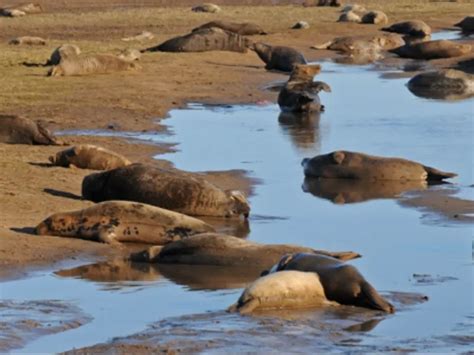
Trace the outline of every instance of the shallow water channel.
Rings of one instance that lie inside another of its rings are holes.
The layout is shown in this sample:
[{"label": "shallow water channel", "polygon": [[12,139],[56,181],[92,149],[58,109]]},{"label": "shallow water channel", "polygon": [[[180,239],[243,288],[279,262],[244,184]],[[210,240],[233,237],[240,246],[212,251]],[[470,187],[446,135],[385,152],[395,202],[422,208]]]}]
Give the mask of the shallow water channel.
[{"label": "shallow water channel", "polygon": [[[339,149],[358,151],[376,155],[399,156],[459,174],[450,184],[428,187],[429,191],[448,190],[453,198],[473,199],[473,99],[450,102],[417,98],[405,87],[407,79],[381,79],[380,74],[369,67],[345,66],[324,61],[322,74],[317,78],[330,84],[333,92],[319,95],[327,110],[318,117],[303,120],[281,115],[277,105],[209,107],[190,105],[187,109],[171,111],[169,119],[164,121],[172,135],[138,136],[161,142],[178,143],[176,152],[158,156],[173,162],[177,168],[191,171],[244,169],[261,181],[250,198],[252,209],[248,239],[264,243],[290,243],[330,250],[351,250],[361,253],[363,257],[352,262],[381,293],[392,291],[415,292],[429,296],[429,300],[388,317],[346,350],[354,350],[363,345],[402,344],[422,352],[425,345],[436,340],[436,351],[462,351],[470,347],[463,336],[473,333],[473,258],[472,224],[459,222],[425,208],[406,207],[398,197],[388,198],[383,194],[378,198],[352,203],[349,198],[342,203],[323,187],[323,191],[307,183],[303,190],[304,177],[300,163],[302,158]],[[21,352],[55,352],[91,345],[145,329],[147,324],[168,317],[222,310],[238,298],[244,283],[238,282],[209,287],[189,277],[171,277],[153,268],[146,268],[128,280],[105,281],[40,273],[27,279],[1,283],[3,299],[27,300],[60,299],[74,303],[94,318],[92,322],[73,330],[41,338],[28,344]],[[454,341],[450,336],[460,336],[464,341]],[[426,190],[425,186],[415,186],[416,190]]]}]

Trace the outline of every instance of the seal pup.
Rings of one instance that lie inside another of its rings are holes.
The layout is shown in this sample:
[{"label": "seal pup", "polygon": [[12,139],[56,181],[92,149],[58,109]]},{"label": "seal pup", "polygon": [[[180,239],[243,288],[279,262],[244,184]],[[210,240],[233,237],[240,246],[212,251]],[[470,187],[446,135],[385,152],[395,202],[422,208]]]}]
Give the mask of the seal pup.
[{"label": "seal pup", "polygon": [[384,12],[375,10],[376,11],[370,11],[364,14],[361,19],[363,24],[384,24],[388,23],[388,18],[386,14]]},{"label": "seal pup", "polygon": [[151,32],[147,31],[142,31],[142,32],[134,36],[127,37],[120,39],[123,41],[129,42],[130,41],[138,41],[140,42],[153,39],[154,37],[154,36]]},{"label": "seal pup", "polygon": [[216,13],[221,11],[221,8],[217,5],[210,3],[203,3],[203,4],[192,7],[191,11],[192,10],[194,12],[199,12]]},{"label": "seal pup", "polygon": [[360,273],[354,266],[342,262],[334,258],[322,255],[300,253],[284,256],[270,271],[270,273],[292,270],[317,273],[327,299],[345,305],[351,305],[383,311],[389,313],[394,313],[395,310],[392,304],[385,300],[365,278]]},{"label": "seal pup", "polygon": [[0,114],[0,143],[17,144],[44,145],[59,145],[61,144],[56,138],[41,122],[34,122],[31,120],[21,117],[13,115],[4,115]]},{"label": "seal pup", "polygon": [[250,210],[250,206],[242,191],[225,191],[212,184],[197,174],[187,173],[182,171],[162,169],[142,164],[133,164],[128,166],[86,176],[82,183],[82,194],[84,198],[97,202],[109,200],[124,200],[141,202],[172,210],[189,215],[202,216],[231,217],[237,217],[241,215],[248,217]]},{"label": "seal pup", "polygon": [[468,16],[458,23],[457,23],[453,26],[461,28],[462,32],[468,34],[470,34],[474,32],[474,16]]},{"label": "seal pup", "polygon": [[249,22],[241,23],[226,21],[221,21],[217,20],[215,21],[208,22],[193,29],[192,32],[207,28],[219,28],[228,31],[236,33],[242,36],[249,35],[266,35],[267,33],[257,24]]},{"label": "seal pup", "polygon": [[420,180],[437,181],[458,176],[455,173],[445,172],[405,159],[374,156],[356,152],[344,151],[336,151],[331,153],[303,159],[302,164],[305,176],[309,177],[324,178],[355,179],[380,180]]},{"label": "seal pup", "polygon": [[72,44],[63,44],[55,49],[52,53],[48,61],[47,61],[45,65],[47,66],[52,65],[57,65],[63,60],[70,59],[78,56],[81,52],[80,48],[76,45]]},{"label": "seal pup", "polygon": [[183,36],[174,37],[156,46],[147,49],[144,51],[183,52],[194,52],[217,51],[230,51],[243,53],[247,52],[251,42],[250,40],[233,32],[228,31],[218,28],[213,27],[200,29]]},{"label": "seal pup", "polygon": [[248,266],[252,265],[260,270],[269,268],[280,260],[283,255],[290,253],[304,252],[330,256],[343,260],[350,260],[361,256],[357,253],[349,251],[345,252],[331,252],[293,245],[283,244],[261,244],[229,235],[213,233],[204,233],[189,238],[174,242],[163,247],[151,247],[146,250],[131,255],[130,260],[136,262],[142,262],[168,264],[206,265],[223,266]]},{"label": "seal pup", "polygon": [[46,40],[40,37],[28,36],[21,36],[23,37],[18,37],[11,40],[9,42],[10,45],[46,45]]},{"label": "seal pup", "polygon": [[146,243],[160,245],[201,233],[214,231],[213,227],[198,219],[175,212],[145,204],[125,201],[106,201],[81,210],[58,213],[52,215],[40,223],[35,230],[37,235],[49,235],[79,238],[113,244],[124,242]]},{"label": "seal pup", "polygon": [[108,54],[97,54],[95,55],[70,57],[51,68],[48,73],[48,76],[79,76],[84,75],[105,74],[122,71],[129,71],[141,68],[138,64],[121,59],[114,55]]},{"label": "seal pup", "polygon": [[84,144],[82,145],[77,145],[59,152],[54,156],[49,156],[49,161],[54,165],[64,167],[74,167],[83,169],[100,170],[107,170],[125,166],[132,164],[127,158],[112,151],[104,148],[93,145]]},{"label": "seal pup", "polygon": [[335,305],[335,302],[329,302],[326,296],[318,274],[313,272],[289,271],[281,271],[281,272],[270,274],[259,278],[246,288],[241,295],[236,303],[232,305],[228,308],[228,312],[238,312],[241,314],[248,314],[257,311],[280,309],[293,309],[308,308],[329,305]]},{"label": "seal pup", "polygon": [[396,54],[401,57],[406,58],[431,60],[432,59],[449,58],[461,56],[471,52],[472,46],[467,44],[459,44],[455,42],[447,40],[433,40],[435,41],[430,41],[408,44],[388,51]]},{"label": "seal pup", "polygon": [[431,27],[427,25],[424,21],[418,20],[414,20],[410,21],[405,21],[393,24],[391,26],[382,28],[381,31],[392,32],[402,34],[415,37],[425,37],[430,36],[432,32]]},{"label": "seal pup", "polygon": [[419,74],[410,79],[407,85],[410,91],[417,96],[428,98],[441,99],[462,99],[474,96],[474,75],[457,70],[451,69],[445,69],[443,70],[431,71]]},{"label": "seal pup", "polygon": [[324,107],[320,102],[318,94],[321,91],[331,92],[329,85],[320,81],[313,82],[313,79],[316,74],[320,73],[321,69],[320,65],[296,65],[293,70],[288,81],[281,90],[278,97],[278,103],[282,111],[287,112],[319,112],[324,111]]},{"label": "seal pup", "polygon": [[298,51],[292,48],[283,46],[272,46],[262,43],[254,43],[253,49],[264,63],[266,63],[265,69],[270,70],[277,70],[285,72],[291,72],[297,64],[307,64],[307,62],[303,55]]}]

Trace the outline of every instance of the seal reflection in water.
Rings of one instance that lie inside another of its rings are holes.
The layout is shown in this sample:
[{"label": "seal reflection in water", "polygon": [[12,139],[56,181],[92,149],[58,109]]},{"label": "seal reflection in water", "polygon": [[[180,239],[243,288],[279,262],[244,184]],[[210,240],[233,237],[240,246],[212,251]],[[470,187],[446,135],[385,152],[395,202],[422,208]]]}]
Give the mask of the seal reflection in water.
[{"label": "seal reflection in water", "polygon": [[114,244],[121,242],[129,242],[155,244],[163,244],[199,233],[215,231],[213,227],[198,219],[178,213],[153,206],[139,203],[123,201],[107,201],[82,210],[54,214],[43,221],[36,228],[36,235],[51,235],[80,238]]},{"label": "seal reflection in water", "polygon": [[328,300],[347,305],[351,305],[379,310],[390,313],[394,313],[394,307],[379,294],[372,285],[370,285],[354,266],[342,262],[334,258],[322,255],[309,254],[304,253],[285,255],[270,271],[270,273],[291,270],[316,273],[324,290],[324,293]]},{"label": "seal reflection in water", "polygon": [[278,119],[280,126],[290,138],[295,147],[302,149],[309,149],[319,151],[320,149],[320,134],[319,125],[321,113],[319,112],[304,112],[300,113],[288,112],[280,112]]}]

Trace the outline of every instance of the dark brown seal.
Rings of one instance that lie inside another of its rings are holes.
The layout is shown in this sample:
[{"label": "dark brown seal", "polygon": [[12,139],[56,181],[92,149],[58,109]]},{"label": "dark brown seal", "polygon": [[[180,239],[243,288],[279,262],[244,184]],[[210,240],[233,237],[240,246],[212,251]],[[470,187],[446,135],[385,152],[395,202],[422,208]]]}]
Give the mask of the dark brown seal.
[{"label": "dark brown seal", "polygon": [[106,201],[81,210],[58,213],[47,218],[36,227],[36,235],[49,235],[80,238],[114,244],[121,242],[129,242],[155,244],[160,245],[196,234],[214,231],[214,228],[200,220],[175,212],[149,205],[134,202],[120,201]]},{"label": "dark brown seal", "polygon": [[263,35],[267,34],[262,28],[262,27],[257,24],[249,22],[241,23],[226,21],[211,21],[193,29],[192,32],[207,28],[219,28],[227,31],[236,33],[243,36],[248,35]]},{"label": "dark brown seal", "polygon": [[303,159],[302,164],[305,176],[309,177],[351,179],[388,180],[441,180],[457,176],[457,174],[441,171],[431,167],[425,166],[416,162],[399,158],[391,158],[367,155],[362,153],[346,151],[336,151],[327,154]]},{"label": "dark brown seal", "polygon": [[288,81],[281,90],[278,97],[278,103],[282,111],[287,112],[320,112],[324,110],[324,106],[320,102],[318,94],[321,91],[332,92],[328,84],[319,81],[313,82],[313,77],[321,71],[321,67],[318,65],[296,65],[293,70]]},{"label": "dark brown seal", "polygon": [[254,43],[253,48],[261,60],[266,63],[265,69],[270,70],[277,70],[287,72],[291,72],[296,64],[307,64],[306,60],[303,55],[298,51],[292,48],[283,46],[272,46],[262,43]]},{"label": "dark brown seal", "polygon": [[203,3],[203,4],[192,7],[191,11],[192,10],[194,12],[201,12],[212,13],[216,13],[221,11],[221,9],[218,5],[210,3]]},{"label": "dark brown seal", "polygon": [[428,60],[433,59],[457,57],[464,55],[470,52],[473,46],[466,44],[460,44],[452,41],[444,40],[434,40],[436,41],[431,41],[409,44],[390,50],[392,52],[400,56],[400,57],[416,59],[424,59]]},{"label": "dark brown seal", "polygon": [[222,266],[253,266],[261,271],[269,268],[280,260],[283,255],[290,253],[296,253],[301,252],[308,253],[312,253],[334,257],[343,260],[349,260],[360,257],[360,255],[351,251],[345,252],[329,252],[295,245],[277,244],[261,244],[232,236],[223,234],[209,233],[205,233],[196,236],[171,243],[164,247],[152,247],[144,251],[137,253],[131,255],[130,260],[136,262],[143,262],[167,264],[209,265]]},{"label": "dark brown seal", "polygon": [[213,27],[200,29],[183,36],[179,36],[168,40],[157,46],[146,49],[146,51],[183,52],[193,52],[220,51],[247,52],[249,46],[251,42],[246,38],[241,36],[236,33]]},{"label": "dark brown seal", "polygon": [[388,22],[388,18],[386,14],[384,12],[375,10],[377,11],[370,11],[364,14],[361,19],[362,23],[367,24],[384,24]]},{"label": "dark brown seal", "polygon": [[78,46],[77,45],[69,44],[63,44],[55,49],[52,53],[50,57],[50,58],[45,65],[57,65],[63,60],[64,60],[72,58],[77,57],[81,52]]},{"label": "dark brown seal", "polygon": [[463,33],[469,34],[474,32],[474,16],[468,16],[458,23],[457,23],[453,26],[460,27]]},{"label": "dark brown seal", "polygon": [[49,130],[44,127],[42,123],[38,122],[34,122],[28,119],[12,115],[0,115],[0,143],[19,144],[52,145],[61,145]]},{"label": "dark brown seal", "polygon": [[313,272],[318,275],[328,300],[337,302],[346,305],[351,305],[379,310],[390,313],[395,311],[394,307],[379,294],[375,289],[360,273],[354,266],[344,263],[334,258],[322,255],[299,253],[285,256],[280,261],[271,271],[294,270],[306,272]]},{"label": "dark brown seal", "polygon": [[246,198],[240,191],[225,191],[210,183],[197,174],[186,173],[182,171],[161,169],[142,164],[133,164],[128,166],[90,175],[85,177],[82,184],[82,194],[84,198],[97,202],[109,200],[122,200],[142,202],[190,215],[205,216],[230,217],[242,215],[247,217],[250,211],[250,207]]},{"label": "dark brown seal", "polygon": [[336,7],[340,7],[341,5],[341,1],[339,0],[318,0],[316,6],[322,7],[325,6]]},{"label": "dark brown seal", "polygon": [[388,27],[382,28],[382,31],[391,32],[417,37],[423,37],[430,36],[432,31],[430,27],[424,21],[418,20],[414,20],[410,21],[405,21],[394,24]]}]

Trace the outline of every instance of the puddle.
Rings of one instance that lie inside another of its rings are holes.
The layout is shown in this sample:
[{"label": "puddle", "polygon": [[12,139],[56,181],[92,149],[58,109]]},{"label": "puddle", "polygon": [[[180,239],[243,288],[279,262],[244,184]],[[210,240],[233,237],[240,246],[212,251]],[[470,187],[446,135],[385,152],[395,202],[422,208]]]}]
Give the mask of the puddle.
[{"label": "puddle", "polygon": [[[321,115],[306,118],[282,117],[276,105],[208,107],[193,105],[189,109],[172,111],[169,119],[162,121],[173,135],[147,135],[146,139],[176,144],[176,152],[158,156],[172,161],[178,168],[192,171],[245,169],[262,181],[250,198],[253,213],[247,233],[249,239],[264,243],[290,243],[328,250],[353,250],[362,254],[362,258],[352,262],[379,291],[421,292],[429,296],[429,301],[389,317],[368,332],[363,332],[355,341],[345,340],[345,348],[350,351],[384,351],[386,339],[415,351],[423,351],[425,345],[432,342],[447,351],[461,351],[467,349],[458,338],[465,335],[456,327],[472,313],[472,224],[456,224],[444,219],[440,223],[426,222],[424,215],[431,212],[398,204],[397,196],[406,194],[406,186],[383,186],[372,191],[365,186],[348,189],[357,193],[353,199],[345,197],[344,204],[334,202],[333,193],[328,197],[306,187],[300,162],[302,158],[339,149],[359,151],[374,155],[399,156],[459,174],[452,182],[456,197],[473,200],[473,170],[473,100],[450,102],[426,100],[412,95],[405,86],[407,79],[382,80],[377,72],[364,67],[346,66],[325,62],[319,79],[330,84],[333,92],[320,94],[327,111]],[[247,280],[243,277],[234,279],[228,276],[205,277],[208,273],[197,269],[149,267],[117,272],[109,265],[102,269],[62,272],[63,276],[39,274],[28,279],[2,283],[2,297],[17,300],[36,300],[56,298],[77,304],[84,312],[94,317],[93,321],[79,328],[32,341],[21,352],[57,352],[96,344],[143,330],[148,324],[168,318],[221,311],[236,300]],[[413,282],[412,274],[442,275],[454,278],[448,282],[436,282],[427,286]],[[245,323],[223,316],[213,319],[222,329],[234,324],[242,333]],[[330,186],[323,191],[345,191],[345,186]],[[413,186],[418,190],[429,193],[433,187]],[[324,342],[340,344],[326,337]]]},{"label": "puddle", "polygon": [[446,31],[441,31],[435,32],[431,34],[431,40],[460,40],[467,39],[472,37],[472,35],[467,35],[463,34],[460,30],[444,30]]}]

